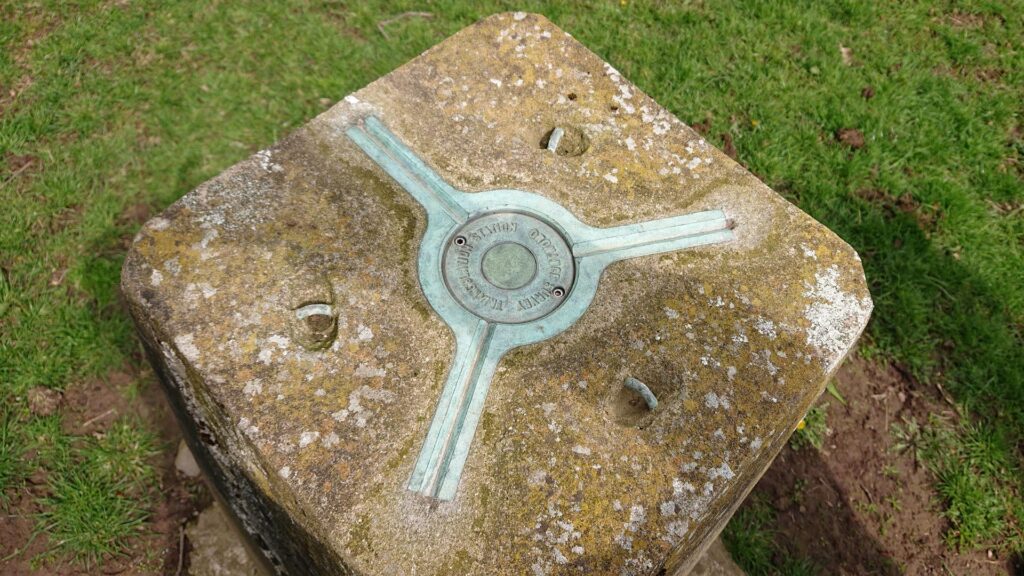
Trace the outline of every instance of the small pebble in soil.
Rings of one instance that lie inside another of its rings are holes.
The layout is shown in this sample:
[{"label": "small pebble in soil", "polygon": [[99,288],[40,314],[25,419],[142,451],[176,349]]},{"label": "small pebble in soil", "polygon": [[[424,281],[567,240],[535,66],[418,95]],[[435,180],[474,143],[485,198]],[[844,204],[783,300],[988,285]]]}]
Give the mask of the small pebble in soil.
[{"label": "small pebble in soil", "polygon": [[191,478],[196,477],[200,474],[200,470],[196,461],[193,455],[183,440],[180,440],[175,461],[175,466],[177,470],[187,477]]}]

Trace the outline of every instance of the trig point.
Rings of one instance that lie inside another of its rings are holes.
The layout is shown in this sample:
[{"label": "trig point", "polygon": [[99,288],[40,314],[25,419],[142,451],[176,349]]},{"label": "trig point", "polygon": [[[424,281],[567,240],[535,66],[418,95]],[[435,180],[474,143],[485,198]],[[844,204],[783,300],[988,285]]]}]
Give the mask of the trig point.
[{"label": "trig point", "polygon": [[501,14],[471,26],[344,100],[294,133],[192,191],[142,228],[124,267],[123,287],[136,323],[205,471],[270,565],[283,574],[672,575],[689,571],[772,460],[864,328],[872,308],[858,256],[848,245],[701,138],[578,42],[539,15]]}]

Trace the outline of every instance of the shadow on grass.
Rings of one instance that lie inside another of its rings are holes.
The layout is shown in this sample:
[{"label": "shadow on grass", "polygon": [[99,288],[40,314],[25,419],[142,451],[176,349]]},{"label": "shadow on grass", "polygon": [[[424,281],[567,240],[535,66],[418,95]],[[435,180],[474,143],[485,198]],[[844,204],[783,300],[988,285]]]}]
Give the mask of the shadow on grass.
[{"label": "shadow on grass", "polygon": [[[857,518],[846,504],[849,498],[842,486],[816,450],[804,450],[798,454],[797,462],[786,462],[786,466],[773,466],[760,481],[757,488],[732,519],[723,536],[727,548],[744,570],[752,576],[783,574],[790,576],[806,574],[869,574],[883,576],[899,576],[903,574],[896,560],[889,555],[881,544]],[[794,494],[793,477],[799,477],[799,481],[805,488]]]},{"label": "shadow on grass", "polygon": [[[814,450],[784,451],[731,522],[724,536],[730,551],[750,574],[902,574],[908,561],[939,569],[948,561],[951,565],[986,566],[1000,573],[1023,574],[1021,468],[1024,433],[1024,351],[1021,324],[995,291],[931,238],[941,221],[922,222],[918,214],[885,195],[856,195],[815,214],[842,235],[861,253],[875,303],[866,352],[890,361],[895,368],[867,374],[860,387],[840,378],[839,387],[850,406],[828,418],[843,430],[830,440],[832,456]],[[915,538],[941,530],[928,545],[905,541],[913,527],[904,526],[904,540],[879,539],[872,534],[887,532],[886,508],[899,509],[899,502],[873,500],[864,485],[894,471],[884,464],[896,461],[891,426],[904,420],[921,425],[907,447],[915,452],[903,459],[922,464],[932,473],[915,485],[925,496],[909,503],[926,516],[938,508],[947,522],[918,527]],[[893,401],[888,391],[901,391],[917,409],[904,413],[907,400]],[[941,506],[930,505],[932,482]],[[986,560],[984,550],[993,550],[1001,560]],[[865,517],[879,521],[865,526]],[[804,206],[814,214],[816,206]]]},{"label": "shadow on grass", "polygon": [[[1024,549],[1024,534],[1021,529],[1024,511],[1020,472],[1024,458],[1024,320],[1016,316],[1000,294],[1012,295],[1017,286],[991,286],[961,262],[958,250],[941,247],[940,239],[946,219],[939,208],[923,208],[912,199],[891,196],[883,190],[861,191],[824,204],[820,198],[804,200],[789,194],[791,200],[832,228],[854,246],[862,257],[875,308],[868,330],[866,354],[890,360],[920,391],[933,387],[950,402],[962,407],[970,417],[946,423],[954,431],[944,453],[925,455],[924,461],[936,475],[938,492],[952,526],[947,537],[951,544],[969,549],[987,546],[1019,553]],[[1004,216],[992,215],[983,221],[986,226],[998,225]],[[972,233],[960,222],[959,234]]]}]

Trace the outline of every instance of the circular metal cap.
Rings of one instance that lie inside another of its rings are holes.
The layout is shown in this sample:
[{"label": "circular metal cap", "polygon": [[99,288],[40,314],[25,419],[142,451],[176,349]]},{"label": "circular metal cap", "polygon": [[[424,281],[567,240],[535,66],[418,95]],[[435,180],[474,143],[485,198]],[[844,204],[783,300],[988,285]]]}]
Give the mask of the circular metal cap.
[{"label": "circular metal cap", "polygon": [[484,277],[492,284],[502,289],[513,290],[521,288],[530,282],[536,276],[537,266],[537,260],[530,251],[522,245],[514,242],[506,242],[492,247],[484,254],[482,262],[482,269]]},{"label": "circular metal cap", "polygon": [[517,212],[499,212],[482,215],[469,221],[453,235],[446,245],[442,263],[443,274],[447,287],[456,300],[469,311],[486,320],[502,323],[523,323],[543,317],[553,311],[565,300],[574,278],[573,258],[568,244],[552,226],[533,216]]}]

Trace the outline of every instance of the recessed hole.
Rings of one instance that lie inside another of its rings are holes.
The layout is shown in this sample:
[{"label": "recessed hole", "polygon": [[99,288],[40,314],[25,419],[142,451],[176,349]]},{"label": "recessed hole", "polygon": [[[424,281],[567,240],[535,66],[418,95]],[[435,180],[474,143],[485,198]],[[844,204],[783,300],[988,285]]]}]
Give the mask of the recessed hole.
[{"label": "recessed hole", "polygon": [[612,112],[617,112],[619,109],[619,105],[615,104],[611,104],[609,107]]},{"label": "recessed hole", "polygon": [[612,401],[611,410],[612,416],[616,423],[625,426],[636,426],[640,424],[643,419],[651,413],[646,402],[640,394],[624,386],[623,385]]},{"label": "recessed hole", "polygon": [[317,314],[306,317],[305,321],[310,330],[316,333],[325,332],[330,330],[334,321],[332,316],[320,314]]},{"label": "recessed hole", "polygon": [[573,101],[575,101],[577,98],[577,94],[573,92],[570,92],[567,96],[568,100]]},{"label": "recessed hole", "polygon": [[461,246],[465,245],[467,241],[465,237],[463,236],[456,236],[454,240],[454,244],[457,246]]},{"label": "recessed hole", "polygon": [[556,138],[553,148],[555,153],[560,156],[578,156],[583,154],[589,147],[589,140],[583,131],[575,127],[562,125],[553,128],[544,134],[539,144],[542,149],[550,150],[553,136]]},{"label": "recessed hole", "polygon": [[320,350],[329,346],[335,338],[337,331],[337,323],[333,306],[323,302],[318,303],[308,303],[295,310],[295,320],[292,325],[292,334],[296,341],[305,348],[309,350]]}]

